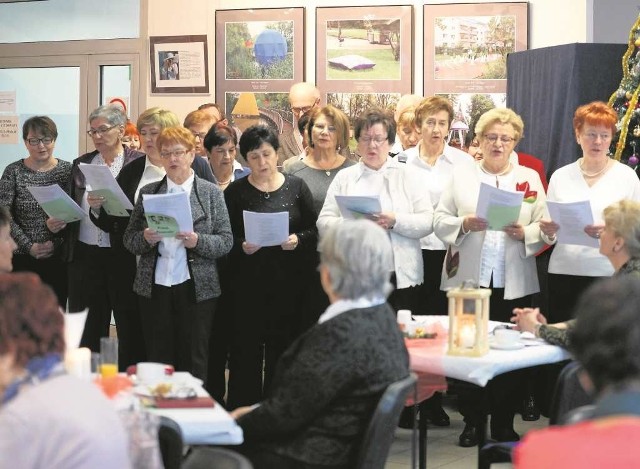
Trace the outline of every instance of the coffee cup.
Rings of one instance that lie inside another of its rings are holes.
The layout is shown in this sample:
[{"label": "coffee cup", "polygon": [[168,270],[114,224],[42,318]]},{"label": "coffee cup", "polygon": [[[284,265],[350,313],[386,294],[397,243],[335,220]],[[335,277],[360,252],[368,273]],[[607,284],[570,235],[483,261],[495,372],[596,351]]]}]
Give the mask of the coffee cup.
[{"label": "coffee cup", "polygon": [[519,342],[520,336],[520,331],[513,329],[502,328],[494,330],[494,335],[496,344],[500,346],[512,346]]},{"label": "coffee cup", "polygon": [[136,371],[136,376],[141,383],[148,384],[156,384],[165,380],[166,367],[163,363],[147,362],[142,362],[137,364]]}]

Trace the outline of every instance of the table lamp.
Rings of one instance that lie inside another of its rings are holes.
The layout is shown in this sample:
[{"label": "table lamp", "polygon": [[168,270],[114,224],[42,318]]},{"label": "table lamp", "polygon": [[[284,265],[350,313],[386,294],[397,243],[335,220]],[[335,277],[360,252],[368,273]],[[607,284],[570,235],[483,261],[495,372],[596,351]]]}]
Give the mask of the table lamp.
[{"label": "table lamp", "polygon": [[461,287],[447,291],[448,300],[449,328],[448,354],[459,356],[481,356],[489,352],[488,333],[489,301],[491,290],[484,288],[478,288],[473,282],[465,281]]}]

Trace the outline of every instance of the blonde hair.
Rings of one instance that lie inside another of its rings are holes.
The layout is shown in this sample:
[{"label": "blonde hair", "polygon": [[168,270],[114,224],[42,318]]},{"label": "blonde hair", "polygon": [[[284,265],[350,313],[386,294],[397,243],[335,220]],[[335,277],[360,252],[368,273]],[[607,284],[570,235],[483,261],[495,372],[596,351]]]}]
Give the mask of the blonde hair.
[{"label": "blonde hair", "polygon": [[616,235],[623,238],[625,248],[630,257],[635,258],[640,258],[640,202],[632,200],[621,200],[606,207],[603,212],[605,224],[608,228],[612,229]]},{"label": "blonde hair", "polygon": [[144,111],[138,118],[136,125],[139,131],[141,131],[143,126],[152,125],[158,125],[161,129],[180,126],[180,122],[177,116],[171,111],[157,107],[153,107]]},{"label": "blonde hair", "polygon": [[509,124],[513,127],[515,135],[515,144],[523,137],[524,125],[522,118],[512,110],[508,108],[494,108],[482,114],[482,115],[476,124],[475,129],[475,135],[479,137],[479,138],[483,136],[485,129],[497,123],[504,124]]}]

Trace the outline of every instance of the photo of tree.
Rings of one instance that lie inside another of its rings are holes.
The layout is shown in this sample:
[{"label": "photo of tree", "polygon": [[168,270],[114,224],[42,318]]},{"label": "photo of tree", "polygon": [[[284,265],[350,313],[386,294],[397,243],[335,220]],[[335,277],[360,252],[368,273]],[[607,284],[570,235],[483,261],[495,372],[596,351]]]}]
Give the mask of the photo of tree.
[{"label": "photo of tree", "polygon": [[469,127],[470,138],[473,138],[475,126],[480,116],[487,111],[496,107],[506,107],[506,93],[479,94],[467,93],[452,94],[438,93],[438,95],[447,98],[452,104],[454,111],[454,120],[462,122]]},{"label": "photo of tree", "polygon": [[482,16],[438,17],[434,18],[434,79],[506,79],[506,62],[507,54],[515,51],[516,37],[516,18],[512,15],[506,16]]},{"label": "photo of tree", "polygon": [[326,22],[327,79],[356,80],[396,80],[400,79],[401,70],[400,63],[400,18],[385,18],[381,19],[331,20]]},{"label": "photo of tree", "polygon": [[260,124],[270,126],[279,134],[292,129],[294,119],[288,100],[288,93],[282,92],[261,93],[245,92],[227,92],[225,95],[225,113],[231,124],[236,126],[243,131],[252,125]]},{"label": "photo of tree", "polygon": [[294,20],[285,21],[263,21],[229,22],[225,23],[225,80],[254,80],[258,79],[279,80],[290,80],[294,78]]}]

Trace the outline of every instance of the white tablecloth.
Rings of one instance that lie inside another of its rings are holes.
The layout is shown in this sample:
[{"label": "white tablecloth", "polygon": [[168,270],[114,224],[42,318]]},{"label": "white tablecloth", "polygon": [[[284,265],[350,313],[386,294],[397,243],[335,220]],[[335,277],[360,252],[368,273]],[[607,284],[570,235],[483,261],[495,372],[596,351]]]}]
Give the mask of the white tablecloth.
[{"label": "white tablecloth", "polygon": [[[148,411],[158,415],[163,415],[177,422],[182,431],[184,443],[190,445],[226,445],[241,444],[243,440],[242,430],[235,421],[221,405],[217,403],[213,408],[159,409],[149,408]],[[201,381],[185,372],[175,372],[171,381],[193,387],[199,396],[208,396],[207,392],[202,386]]]},{"label": "white tablecloth", "polygon": [[[558,362],[570,358],[570,354],[560,347],[547,344],[529,346],[516,350],[491,350],[485,355],[481,357],[472,357],[452,356],[446,354],[447,346],[446,341],[440,340],[418,339],[414,347],[411,343],[408,348],[412,370],[447,376],[482,386],[486,386],[487,382],[497,375],[507,372],[528,367]],[[421,322],[433,323],[438,322],[448,330],[448,316],[419,316]],[[434,355],[433,347],[439,347],[441,352]],[[490,322],[490,330],[500,323]]]}]

